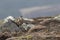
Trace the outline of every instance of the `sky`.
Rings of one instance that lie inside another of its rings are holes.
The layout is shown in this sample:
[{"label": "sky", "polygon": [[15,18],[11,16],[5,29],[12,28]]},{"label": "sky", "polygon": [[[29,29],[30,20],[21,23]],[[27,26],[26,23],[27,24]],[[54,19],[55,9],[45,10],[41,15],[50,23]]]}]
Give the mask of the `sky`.
[{"label": "sky", "polygon": [[[60,8],[60,0],[0,0],[0,19],[7,17],[7,16],[14,16],[15,17],[21,16],[22,14],[24,17],[28,17],[29,16],[30,17],[31,16],[31,17],[37,17],[37,16],[40,16],[43,15],[43,16],[48,14],[48,15],[60,14],[60,9],[59,8]],[[27,12],[26,10],[28,9],[29,10],[29,12]],[[46,12],[48,8],[49,10],[48,12]],[[55,10],[55,11],[50,11],[50,10]],[[45,9],[43,8],[46,7]],[[32,8],[34,9],[32,10]],[[49,9],[50,7],[51,9]],[[30,11],[31,9],[32,11]],[[23,10],[21,11],[21,10]],[[29,13],[27,14],[27,13]],[[53,14],[53,13],[55,13]],[[30,15],[30,14],[32,14]],[[38,14],[36,15],[36,14]],[[43,9],[43,10],[42,9]],[[56,10],[55,9],[56,9]],[[25,10],[25,11],[24,11]],[[45,10],[46,10],[46,11]],[[26,12],[25,12],[26,11]],[[42,12],[41,11],[42,11]],[[44,12],[43,11],[44,11]],[[44,14],[45,13],[45,14]],[[24,16],[25,15],[25,16]]]}]

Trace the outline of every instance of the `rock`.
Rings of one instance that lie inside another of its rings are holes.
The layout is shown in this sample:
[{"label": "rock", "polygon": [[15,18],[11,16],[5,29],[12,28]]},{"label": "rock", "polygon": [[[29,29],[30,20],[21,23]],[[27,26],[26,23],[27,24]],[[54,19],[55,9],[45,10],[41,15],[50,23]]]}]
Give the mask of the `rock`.
[{"label": "rock", "polygon": [[57,16],[52,19],[60,21],[60,15]]},{"label": "rock", "polygon": [[16,19],[12,16],[9,16],[5,18],[3,23],[5,23],[9,21],[10,20],[14,21]]},{"label": "rock", "polygon": [[28,24],[24,23],[23,22],[22,26],[27,32],[31,27],[35,26],[32,24]]},{"label": "rock", "polygon": [[0,31],[1,32],[7,30],[12,31],[10,32],[19,31],[20,30],[16,24],[11,21],[10,21],[8,22],[7,22],[2,25],[1,24]]}]

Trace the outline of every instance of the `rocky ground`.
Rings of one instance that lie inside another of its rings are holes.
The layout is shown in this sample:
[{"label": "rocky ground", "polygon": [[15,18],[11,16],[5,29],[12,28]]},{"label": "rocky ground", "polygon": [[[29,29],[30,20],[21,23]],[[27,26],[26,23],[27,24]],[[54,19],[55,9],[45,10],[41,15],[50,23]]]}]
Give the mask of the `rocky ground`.
[{"label": "rocky ground", "polygon": [[[19,29],[14,23],[11,24],[11,22],[6,24],[3,24],[7,26],[2,26],[0,27],[0,40],[60,40],[60,21],[58,20],[53,19],[53,17],[42,17],[42,18],[40,17],[40,18],[35,18],[34,20],[35,20],[35,22],[36,24],[33,25],[36,25],[34,27],[32,27],[27,31],[25,30],[22,31],[22,29]],[[8,25],[8,26],[7,25]],[[9,26],[10,25],[10,26]],[[14,25],[14,26],[13,26]]]}]

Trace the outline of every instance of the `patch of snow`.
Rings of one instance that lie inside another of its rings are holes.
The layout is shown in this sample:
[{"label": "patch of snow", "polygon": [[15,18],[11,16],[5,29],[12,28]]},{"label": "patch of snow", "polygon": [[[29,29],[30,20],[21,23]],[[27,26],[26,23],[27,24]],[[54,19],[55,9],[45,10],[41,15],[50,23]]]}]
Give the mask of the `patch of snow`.
[{"label": "patch of snow", "polygon": [[24,20],[31,21],[35,21],[33,19],[23,18]]},{"label": "patch of snow", "polygon": [[16,19],[12,16],[8,16],[8,17],[4,19],[4,23],[8,22],[10,20],[14,21]]}]

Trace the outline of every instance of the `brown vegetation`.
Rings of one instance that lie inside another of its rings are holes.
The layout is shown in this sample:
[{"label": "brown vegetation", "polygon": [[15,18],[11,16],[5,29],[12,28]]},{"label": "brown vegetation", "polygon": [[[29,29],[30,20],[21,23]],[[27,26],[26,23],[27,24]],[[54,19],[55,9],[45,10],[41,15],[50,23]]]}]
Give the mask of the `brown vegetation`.
[{"label": "brown vegetation", "polygon": [[[29,31],[25,33],[25,32],[20,31],[16,32],[18,31],[12,32],[11,32],[7,29],[2,30],[2,32],[0,34],[0,40],[7,40],[5,39],[10,40],[60,40],[60,21],[55,20],[51,19],[54,17],[45,17],[47,18],[43,17],[45,18],[39,18],[41,19],[38,18],[34,19],[33,23],[36,23],[34,27],[32,27],[28,30]],[[37,24],[37,25],[36,26],[36,24]]]},{"label": "brown vegetation", "polygon": [[34,31],[37,32],[35,31],[39,31],[47,28],[45,27],[47,26],[37,25],[36,26],[29,28],[31,29],[27,32],[30,33]]}]

